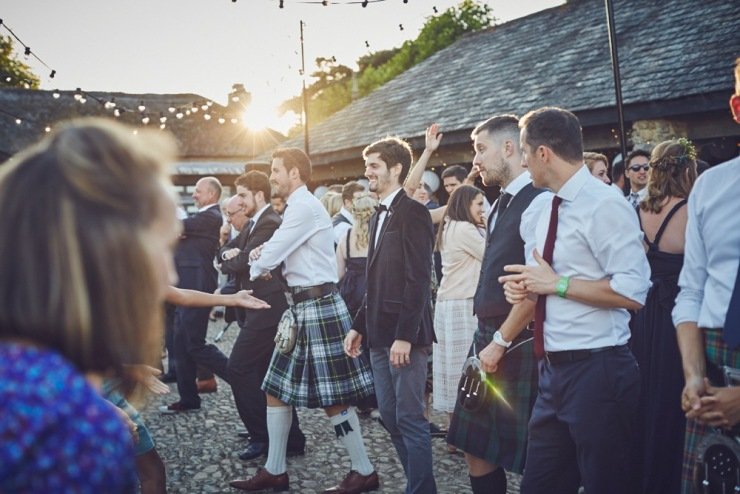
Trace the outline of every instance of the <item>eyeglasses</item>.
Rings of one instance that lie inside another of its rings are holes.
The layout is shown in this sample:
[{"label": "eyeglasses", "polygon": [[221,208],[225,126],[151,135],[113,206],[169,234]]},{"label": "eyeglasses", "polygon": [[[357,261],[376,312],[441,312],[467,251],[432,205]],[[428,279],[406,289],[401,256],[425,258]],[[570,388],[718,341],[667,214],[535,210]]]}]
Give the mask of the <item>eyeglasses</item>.
[{"label": "eyeglasses", "polygon": [[637,172],[641,170],[645,171],[649,170],[649,164],[644,164],[642,165],[633,165],[629,167],[629,171],[630,170],[634,172]]},{"label": "eyeglasses", "polygon": [[243,210],[243,208],[239,208],[238,210],[232,212],[227,210],[225,213],[228,218],[230,218],[235,215],[239,213]]}]

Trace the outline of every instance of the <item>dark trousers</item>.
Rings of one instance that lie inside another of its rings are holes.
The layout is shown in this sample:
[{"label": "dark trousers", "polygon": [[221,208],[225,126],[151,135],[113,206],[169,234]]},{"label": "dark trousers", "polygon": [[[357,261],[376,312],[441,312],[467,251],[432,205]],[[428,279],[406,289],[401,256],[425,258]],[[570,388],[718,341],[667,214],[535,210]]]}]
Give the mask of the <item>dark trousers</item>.
[{"label": "dark trousers", "polygon": [[206,336],[209,318],[210,308],[193,308],[177,307],[175,314],[175,335],[174,339],[176,362],[178,391],[181,403],[188,406],[200,406],[200,398],[197,392],[196,379],[198,365],[208,368],[225,381],[229,382],[227,371],[227,357],[214,345],[206,343]]},{"label": "dark trousers", "polygon": [[165,306],[165,345],[167,352],[167,373],[172,374],[176,374],[176,361],[174,344],[175,324],[175,314],[176,306],[166,303]]},{"label": "dark trousers", "polygon": [[[272,354],[275,347],[274,339],[277,327],[255,330],[242,327],[234,344],[228,360],[228,371],[233,394],[237,410],[242,421],[249,433],[251,442],[269,443],[266,420],[266,398],[261,386],[269,366]],[[305,444],[305,437],[300,429],[298,416],[294,407],[292,407],[293,418],[288,441],[289,445],[298,448]]]},{"label": "dark trousers", "polygon": [[625,345],[614,349],[593,354],[585,360],[551,365],[545,359],[539,362],[539,390],[530,421],[526,464],[521,486],[521,494],[576,494],[580,485],[584,485],[586,493],[619,494],[634,492],[634,459],[631,451],[639,391],[639,370],[632,354]]}]

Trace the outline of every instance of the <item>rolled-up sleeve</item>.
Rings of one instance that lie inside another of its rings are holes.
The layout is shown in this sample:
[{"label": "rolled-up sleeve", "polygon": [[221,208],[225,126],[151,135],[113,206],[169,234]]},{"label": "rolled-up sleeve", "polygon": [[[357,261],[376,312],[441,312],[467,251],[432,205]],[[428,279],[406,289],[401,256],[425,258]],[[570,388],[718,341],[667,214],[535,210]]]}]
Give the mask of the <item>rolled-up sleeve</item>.
[{"label": "rolled-up sleeve", "polygon": [[707,254],[700,236],[701,225],[697,212],[697,203],[696,198],[692,193],[688,201],[688,217],[685,241],[684,263],[680,274],[678,283],[680,288],[672,314],[674,326],[686,322],[698,322],[704,295],[704,288],[708,275],[707,268]]},{"label": "rolled-up sleeve", "polygon": [[610,281],[610,286],[613,291],[640,304],[644,304],[651,285],[650,277],[651,272],[642,240],[643,234],[640,229],[636,213],[625,199],[615,196],[603,203],[600,207],[604,207],[609,202],[608,210],[611,215],[608,220],[597,214],[592,214],[587,238],[591,247]]},{"label": "rolled-up sleeve", "polygon": [[533,256],[533,252],[536,246],[536,230],[537,224],[544,210],[550,211],[548,207],[552,202],[553,195],[550,191],[541,193],[534,198],[522,214],[520,222],[520,235],[524,243],[525,263],[529,265],[538,265]]}]

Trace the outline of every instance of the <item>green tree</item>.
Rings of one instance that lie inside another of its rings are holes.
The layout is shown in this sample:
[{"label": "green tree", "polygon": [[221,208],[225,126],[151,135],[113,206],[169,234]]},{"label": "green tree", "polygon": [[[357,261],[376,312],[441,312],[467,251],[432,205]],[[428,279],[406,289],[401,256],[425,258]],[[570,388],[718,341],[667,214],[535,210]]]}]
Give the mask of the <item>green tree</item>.
[{"label": "green tree", "polygon": [[[316,59],[317,71],[310,75],[316,80],[307,89],[309,121],[312,125],[321,121],[348,105],[353,99],[364,96],[435,53],[453,43],[465,34],[487,28],[494,22],[491,8],[478,0],[462,0],[459,5],[448,9],[440,15],[428,17],[417,38],[406,42],[399,48],[371,53],[360,58],[357,62],[359,70],[355,75],[349,67],[337,64],[335,60],[322,57]],[[282,113],[291,110],[298,114],[303,110],[302,96],[298,95],[284,102],[281,106]],[[299,126],[290,130],[291,136],[302,131]]]},{"label": "green tree", "polygon": [[[40,79],[32,72],[30,67],[19,60],[14,53],[12,39],[8,36],[4,36],[0,35],[0,87],[15,87],[22,88],[26,87],[36,89],[39,87]],[[6,80],[10,77],[10,81]]]}]

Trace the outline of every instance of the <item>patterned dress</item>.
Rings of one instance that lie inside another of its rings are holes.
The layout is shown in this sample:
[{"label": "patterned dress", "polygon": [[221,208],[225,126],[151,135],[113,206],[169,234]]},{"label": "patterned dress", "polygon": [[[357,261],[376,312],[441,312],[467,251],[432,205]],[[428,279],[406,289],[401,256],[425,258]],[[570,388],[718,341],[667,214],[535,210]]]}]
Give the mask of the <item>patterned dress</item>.
[{"label": "patterned dress", "polygon": [[135,492],[138,484],[135,467],[132,438],[126,426],[112,405],[104,400],[100,395],[71,364],[58,354],[47,350],[0,341],[0,452],[0,492],[26,492],[125,493]]}]

